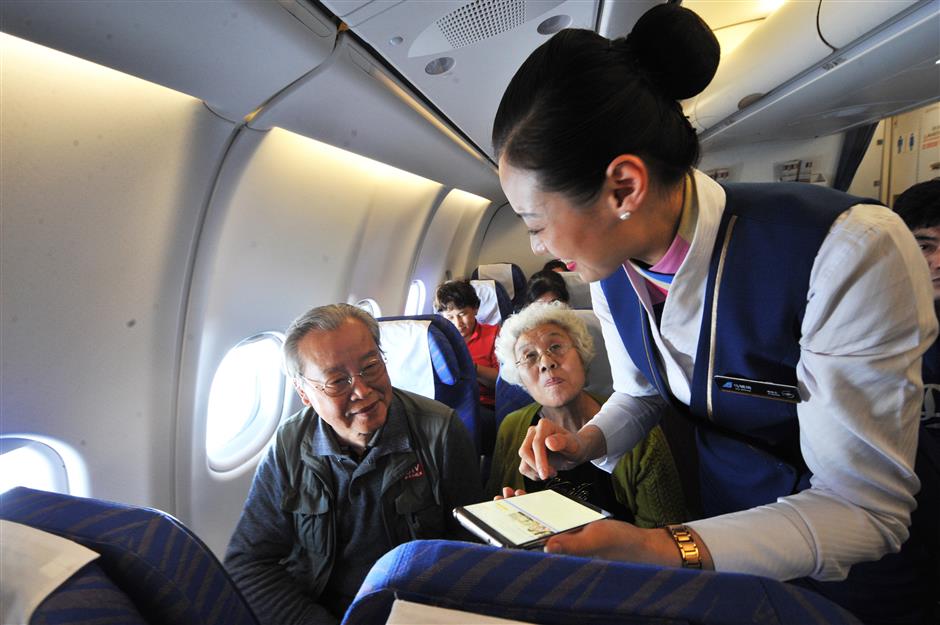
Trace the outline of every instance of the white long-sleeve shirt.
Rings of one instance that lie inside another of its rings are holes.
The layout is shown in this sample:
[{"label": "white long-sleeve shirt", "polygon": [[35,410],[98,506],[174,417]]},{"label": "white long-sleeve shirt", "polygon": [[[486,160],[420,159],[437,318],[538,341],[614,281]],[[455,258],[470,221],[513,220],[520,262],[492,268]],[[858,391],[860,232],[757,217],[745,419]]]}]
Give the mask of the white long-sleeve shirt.
[{"label": "white long-sleeve shirt", "polygon": [[[708,546],[717,570],[750,573],[783,580],[809,576],[822,580],[842,580],[853,563],[878,559],[886,553],[898,550],[907,537],[909,521],[919,483],[913,471],[921,395],[921,356],[937,335],[930,279],[924,259],[906,225],[887,208],[870,205],[855,205],[838,217],[819,250],[811,272],[796,372],[802,400],[797,406],[802,455],[812,473],[811,488],[760,507],[688,523]],[[672,394],[687,406],[690,401],[690,385],[699,338],[710,256],[725,203],[724,189],[698,171],[694,178],[698,217],[691,248],[675,276],[657,329],[644,280],[629,265],[624,268],[651,317],[652,332]],[[591,422],[604,433],[609,455],[594,462],[607,470],[656,424],[666,403],[635,366],[621,341],[599,282],[591,285],[594,310],[601,321],[611,367],[615,393]],[[769,274],[786,268],[768,267]]]}]

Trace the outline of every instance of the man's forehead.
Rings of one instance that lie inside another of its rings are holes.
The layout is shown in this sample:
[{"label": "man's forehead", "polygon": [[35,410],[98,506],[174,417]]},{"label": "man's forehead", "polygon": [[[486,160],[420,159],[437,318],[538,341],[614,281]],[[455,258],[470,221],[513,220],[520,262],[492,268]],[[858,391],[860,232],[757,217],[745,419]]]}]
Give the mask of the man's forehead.
[{"label": "man's forehead", "polygon": [[305,362],[323,371],[343,369],[351,362],[357,363],[379,354],[379,350],[369,329],[358,320],[352,319],[343,323],[339,328],[332,330],[311,330],[300,343],[300,354]]}]

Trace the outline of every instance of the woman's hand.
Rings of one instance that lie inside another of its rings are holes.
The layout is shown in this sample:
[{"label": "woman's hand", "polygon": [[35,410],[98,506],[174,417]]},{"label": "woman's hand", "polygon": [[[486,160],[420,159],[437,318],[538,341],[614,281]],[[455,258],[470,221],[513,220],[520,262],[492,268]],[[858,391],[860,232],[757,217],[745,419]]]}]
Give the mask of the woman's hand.
[{"label": "woman's hand", "polygon": [[534,426],[530,426],[526,436],[519,450],[521,460],[519,472],[530,479],[539,481],[551,478],[560,470],[566,470],[579,465],[588,460],[602,456],[606,453],[606,442],[600,430],[594,426],[586,426],[577,433],[567,430],[548,419],[542,419]]},{"label": "woman's hand", "polygon": [[[609,520],[603,520],[592,523],[577,531],[557,535],[550,538],[543,547],[546,552],[650,564],[681,568],[682,562],[676,543],[665,528],[642,529],[625,522]],[[709,551],[698,535],[692,532],[702,560],[703,568],[711,570],[714,566]]]}]

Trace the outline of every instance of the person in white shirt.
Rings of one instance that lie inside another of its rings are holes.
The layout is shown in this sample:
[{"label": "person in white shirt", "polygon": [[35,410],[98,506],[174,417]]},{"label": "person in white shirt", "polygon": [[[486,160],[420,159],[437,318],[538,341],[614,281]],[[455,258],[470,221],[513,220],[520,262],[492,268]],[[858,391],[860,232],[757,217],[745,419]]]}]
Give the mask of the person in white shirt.
[{"label": "person in white shirt", "polygon": [[[503,191],[529,230],[533,251],[558,257],[591,284],[595,312],[602,321],[616,391],[595,417],[575,433],[544,420],[530,430],[520,452],[520,471],[531,479],[547,479],[557,471],[588,461],[608,470],[657,423],[670,402],[694,415],[700,402],[699,438],[756,446],[769,440],[777,452],[787,443],[726,415],[720,406],[737,406],[728,389],[756,395],[755,420],[778,409],[793,416],[770,425],[791,427],[794,483],[783,491],[744,487],[720,494],[761,502],[663,531],[607,520],[550,540],[545,551],[760,575],[782,580],[808,579],[823,582],[844,580],[852,568],[902,549],[919,484],[913,469],[921,391],[920,358],[937,334],[929,280],[915,242],[901,220],[884,207],[866,204],[828,189],[751,185],[734,192],[693,169],[699,153],[696,135],[677,102],[704,90],[717,68],[719,49],[712,33],[694,13],[670,3],[647,11],[627,38],[609,40],[587,30],[564,29],[532,53],[515,75],[501,101],[492,133]],[[775,319],[779,308],[797,310],[792,343],[789,383],[764,385],[721,377],[729,372],[712,369],[717,353],[751,348],[773,368],[778,354],[760,354],[761,329],[727,327],[727,299],[719,296],[717,286],[744,302],[738,314]],[[849,592],[833,591],[829,596],[864,619],[918,622],[923,596],[900,600],[884,583],[891,573],[871,585],[849,579]],[[786,215],[790,194],[799,215],[827,214],[808,227],[820,241],[801,257],[780,242],[799,241],[800,224]],[[797,259],[802,269],[770,262],[754,268],[734,255],[734,244],[762,254],[761,258]],[[722,273],[726,267],[748,270],[766,298],[747,303],[739,275]],[[633,308],[609,297],[608,285],[627,279]],[[637,311],[647,333],[634,332],[616,310]],[[766,286],[779,280],[793,295],[776,297]],[[640,335],[647,342],[644,359],[630,353]],[[725,472],[745,484],[749,464]],[[734,336],[737,343],[725,345],[715,337]],[[771,198],[750,204],[739,198]],[[699,444],[700,456],[713,448]],[[799,270],[807,277],[793,284]],[[760,229],[766,215],[766,240]]]}]

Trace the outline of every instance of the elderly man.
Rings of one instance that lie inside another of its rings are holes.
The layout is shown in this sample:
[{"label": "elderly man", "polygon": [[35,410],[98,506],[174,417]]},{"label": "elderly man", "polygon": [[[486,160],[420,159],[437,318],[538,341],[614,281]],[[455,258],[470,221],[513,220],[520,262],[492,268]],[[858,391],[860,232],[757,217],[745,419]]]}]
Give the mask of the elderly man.
[{"label": "elderly man", "polygon": [[285,365],[305,408],[284,423],[259,466],[225,558],[227,567],[263,624],[330,623],[338,622],[372,564],[388,550],[411,539],[456,537],[462,535],[452,516],[453,507],[482,500],[478,463],[470,437],[455,412],[437,402],[392,388],[380,348],[378,323],[371,316],[354,306],[342,304],[314,308],[299,318],[288,329],[284,347]]}]

